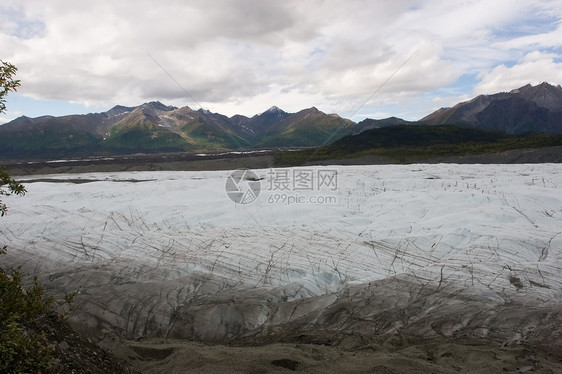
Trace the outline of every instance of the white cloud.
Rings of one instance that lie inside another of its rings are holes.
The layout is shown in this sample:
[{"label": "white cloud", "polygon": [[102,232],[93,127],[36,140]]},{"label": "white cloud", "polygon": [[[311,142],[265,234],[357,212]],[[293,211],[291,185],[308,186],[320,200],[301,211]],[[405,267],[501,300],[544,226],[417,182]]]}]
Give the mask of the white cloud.
[{"label": "white cloud", "polygon": [[[159,100],[176,105],[198,106],[186,95],[185,90],[203,105],[214,111],[224,110],[226,114],[242,113],[249,115],[259,112],[274,104],[289,109],[313,105],[341,112],[355,109],[391,77],[374,99],[375,105],[392,104],[453,84],[462,74],[481,74],[483,88],[496,75],[502,72],[502,66],[535,50],[559,47],[560,27],[531,35],[511,37],[507,34],[498,39],[497,32],[537,18],[561,19],[560,5],[553,1],[475,0],[463,2],[402,0],[398,1],[278,0],[218,0],[211,3],[201,0],[160,2],[155,0],[78,2],[67,0],[28,0],[17,5],[0,5],[0,27],[0,43],[3,47],[3,59],[14,63],[19,67],[18,78],[22,80],[21,94],[38,99],[62,100],[98,107],[118,104],[137,105],[146,100]],[[413,54],[413,58],[396,73],[397,68]],[[548,67],[558,66],[554,59]],[[172,75],[182,89],[167,74]]]},{"label": "white cloud", "polygon": [[545,48],[562,46],[562,23],[559,23],[556,29],[549,32],[524,36],[501,42],[495,43],[493,46],[504,49],[519,49],[532,47],[533,48],[541,47]]},{"label": "white cloud", "polygon": [[482,81],[475,87],[474,94],[490,94],[500,92],[505,92],[525,85],[529,83],[535,85],[545,81],[555,85],[562,83],[562,62],[558,62],[562,57],[551,53],[544,53],[536,51],[524,56],[518,63],[513,66],[509,67],[503,64],[497,66],[490,71],[481,73],[479,77]]}]

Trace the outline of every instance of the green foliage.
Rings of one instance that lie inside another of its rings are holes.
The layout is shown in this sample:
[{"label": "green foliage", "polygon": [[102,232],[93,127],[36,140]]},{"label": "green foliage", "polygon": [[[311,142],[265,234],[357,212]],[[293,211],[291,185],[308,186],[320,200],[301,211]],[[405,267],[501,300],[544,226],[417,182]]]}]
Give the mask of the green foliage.
[{"label": "green foliage", "polygon": [[66,128],[61,128],[49,126],[38,128],[29,128],[16,132],[4,132],[0,141],[0,155],[8,158],[13,157],[28,157],[32,158],[49,157],[61,157],[81,155],[82,156],[88,156],[93,151],[99,148],[100,140],[93,134],[77,129],[70,130]]},{"label": "green foliage", "polygon": [[103,145],[108,149],[117,150],[128,150],[132,149],[142,151],[152,151],[156,150],[163,151],[181,151],[188,148],[188,143],[178,134],[154,124],[144,124],[140,126],[124,125],[113,127]]},{"label": "green foliage", "polygon": [[[23,274],[19,268],[8,274],[0,267],[0,373],[26,373],[46,371],[52,365],[52,351],[43,332],[37,327],[42,319],[54,309],[54,299],[45,293],[41,285],[35,277],[32,284],[26,287],[23,283],[22,278]],[[0,195],[25,195],[25,187],[12,178],[0,166]],[[7,214],[7,206],[0,201],[0,216]],[[0,249],[0,254],[6,254],[6,245]]]},{"label": "green foliage", "polygon": [[[14,373],[39,373],[54,372],[53,348],[50,346],[45,333],[41,328],[43,320],[54,313],[55,303],[53,297],[45,293],[44,289],[35,276],[31,285],[25,285],[22,278],[24,274],[19,267],[8,274],[0,267],[0,372],[9,374]],[[11,91],[15,91],[20,84],[18,80],[12,80],[17,68],[0,60],[0,113],[6,110],[4,97]],[[17,195],[24,195],[26,191],[25,187],[8,175],[4,169],[0,166],[0,196]],[[0,199],[0,216],[4,216],[7,212],[7,207]],[[64,303],[70,303],[76,294],[66,294]],[[1,246],[0,254],[6,254],[6,246]]]},{"label": "green foliage", "polygon": [[[54,349],[46,334],[46,326],[51,318],[61,322],[67,318],[71,309],[71,304],[80,290],[64,294],[64,300],[58,302],[44,290],[40,282],[34,277],[31,285],[26,285],[23,279],[25,275],[19,267],[8,274],[0,269],[0,373],[47,373],[56,372],[54,356]],[[54,309],[66,307],[67,311],[62,314],[57,313]]]},{"label": "green foliage", "polygon": [[[25,195],[26,191],[25,187],[16,181],[7,174],[4,168],[0,166],[0,196],[8,196],[13,194],[20,195]],[[4,216],[7,212],[7,207],[0,198],[0,216]]]},{"label": "green foliage", "polygon": [[40,283],[34,278],[32,285],[27,287],[22,283],[22,273],[19,268],[10,274],[0,272],[0,334],[2,338],[0,342],[0,373],[12,373],[41,372],[47,370],[52,364],[52,350],[49,346],[44,333],[39,332],[36,326],[40,325],[41,321],[54,308],[54,299],[45,293]]},{"label": "green foliage", "polygon": [[[0,113],[4,112],[6,108],[5,103],[5,96],[11,91],[15,91],[20,85],[20,81],[12,79],[18,69],[14,65],[0,60]],[[0,196],[7,196],[13,194],[24,195],[26,191],[23,185],[20,184],[9,176],[6,172],[4,168],[0,166]],[[7,211],[7,207],[0,198],[0,216],[4,216]],[[5,252],[6,248],[5,246],[0,249],[0,254]]]},{"label": "green foliage", "polygon": [[240,148],[249,144],[247,140],[230,132],[215,128],[211,126],[208,127],[188,125],[181,128],[182,132],[192,143],[193,149],[208,150],[224,150]]},{"label": "green foliage", "polygon": [[368,131],[358,135],[345,137],[328,146],[292,152],[282,152],[277,155],[274,161],[276,166],[291,166],[326,160],[349,159],[367,156],[377,156],[385,159],[389,162],[402,163],[422,162],[429,159],[448,156],[462,156],[500,152],[519,149],[539,148],[562,145],[562,135],[542,134],[528,134],[517,136],[509,135],[503,132],[465,128],[451,125],[425,126],[398,125]]},{"label": "green foliage", "polygon": [[20,80],[14,80],[13,77],[18,69],[15,66],[7,62],[0,60],[0,113],[2,113],[6,110],[5,101],[6,103],[5,96],[11,91],[16,91],[20,84]]},{"label": "green foliage", "polygon": [[396,125],[366,131],[358,135],[345,137],[334,143],[331,147],[335,150],[349,150],[358,151],[383,147],[389,148],[394,147],[425,147],[442,144],[480,143],[484,142],[489,143],[508,138],[508,134],[497,131],[484,130],[450,125],[426,126],[402,125]]},{"label": "green foliage", "polygon": [[349,133],[349,129],[343,119],[336,117],[325,116],[321,117],[306,118],[294,124],[290,127],[280,132],[273,131],[255,143],[254,145],[260,147],[283,147],[287,146],[296,147],[318,146],[327,140],[331,140],[338,139]]}]

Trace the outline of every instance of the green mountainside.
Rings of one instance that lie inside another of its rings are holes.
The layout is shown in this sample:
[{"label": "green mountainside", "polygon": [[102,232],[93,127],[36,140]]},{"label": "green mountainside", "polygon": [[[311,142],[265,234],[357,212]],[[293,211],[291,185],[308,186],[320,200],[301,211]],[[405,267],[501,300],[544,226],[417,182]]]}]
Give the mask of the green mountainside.
[{"label": "green mountainside", "polygon": [[[414,151],[421,156],[421,146],[428,156],[446,152],[473,152],[487,144],[486,149],[496,149],[554,142],[554,137],[527,134],[562,134],[562,87],[544,83],[535,86],[527,85],[511,91],[490,95],[482,95],[449,108],[442,108],[418,121],[407,121],[394,117],[379,120],[367,119],[357,123],[334,114],[326,114],[313,107],[294,113],[288,113],[275,106],[252,117],[237,115],[229,117],[203,109],[195,110],[188,107],[177,108],[157,102],[146,103],[136,107],[116,106],[106,112],[58,117],[46,116],[35,118],[21,117],[0,127],[0,159],[9,160],[100,156],[116,154],[219,151],[267,148],[322,147],[311,152],[315,157],[341,155],[345,157],[387,149],[402,148],[402,154]],[[324,147],[333,143],[333,147]]]},{"label": "green mountainside", "polygon": [[354,123],[335,115],[327,115],[314,108],[303,110],[273,125],[265,134],[263,138],[255,143],[258,147],[294,147],[317,146],[322,145],[326,142],[330,142],[350,133],[350,129]]},{"label": "green mountainside", "polygon": [[[0,126],[0,157],[7,159],[81,157],[116,154],[197,151],[218,151],[267,147],[317,146],[321,145],[334,134],[352,122],[333,115],[327,115],[313,108],[294,113],[287,113],[275,107],[251,118],[240,116],[231,118],[204,110],[193,110],[188,107],[178,108],[166,106],[158,102],[151,102],[134,108],[118,106],[104,113],[59,117],[19,118],[7,124]],[[339,137],[346,135],[344,130]]]},{"label": "green mountainside", "polygon": [[532,133],[521,135],[512,135],[500,131],[475,129],[453,125],[420,126],[414,125],[398,125],[368,130],[357,135],[347,136],[327,146],[290,152],[284,152],[277,155],[275,163],[280,166],[292,166],[328,160],[351,159],[368,156],[378,156],[395,163],[403,163],[420,162],[434,158],[450,156],[464,156],[507,151],[517,149],[542,148],[562,145],[562,134],[554,134]]}]

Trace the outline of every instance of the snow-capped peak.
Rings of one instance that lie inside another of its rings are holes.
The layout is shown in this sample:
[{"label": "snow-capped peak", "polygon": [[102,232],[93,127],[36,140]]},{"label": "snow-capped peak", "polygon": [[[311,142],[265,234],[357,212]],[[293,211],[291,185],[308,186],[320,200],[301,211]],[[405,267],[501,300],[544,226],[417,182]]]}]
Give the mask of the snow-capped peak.
[{"label": "snow-capped peak", "polygon": [[275,106],[270,107],[266,112],[267,113],[284,113],[284,111],[278,107],[274,105]]}]

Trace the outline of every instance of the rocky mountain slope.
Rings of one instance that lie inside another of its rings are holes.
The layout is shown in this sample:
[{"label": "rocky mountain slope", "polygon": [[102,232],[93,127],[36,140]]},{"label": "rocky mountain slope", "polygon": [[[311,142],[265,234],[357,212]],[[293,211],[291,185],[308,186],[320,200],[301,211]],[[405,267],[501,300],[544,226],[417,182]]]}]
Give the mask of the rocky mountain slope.
[{"label": "rocky mountain slope", "polygon": [[294,113],[288,113],[275,106],[252,117],[237,115],[229,117],[203,109],[195,110],[188,107],[177,108],[157,102],[146,103],[137,107],[116,106],[107,112],[59,117],[46,116],[35,118],[21,117],[0,127],[0,158],[8,159],[35,158],[65,158],[117,154],[227,150],[270,147],[304,147],[327,145],[349,134],[362,136],[363,131],[398,125],[434,125],[447,124],[487,130],[498,130],[510,134],[522,134],[532,132],[562,134],[562,87],[543,83],[536,86],[527,85],[511,91],[492,95],[482,95],[449,108],[443,108],[417,121],[407,121],[394,117],[379,120],[367,119],[356,124],[335,114],[326,114],[313,107]]},{"label": "rocky mountain slope", "polygon": [[536,86],[527,85],[509,92],[499,93],[491,95],[480,95],[473,99],[456,105],[450,108],[443,108],[421,119],[419,123],[432,125],[443,124],[455,124],[484,129],[498,130],[513,134],[520,134],[529,132],[562,133],[562,89],[560,85],[554,86],[547,83],[543,83]]},{"label": "rocky mountain slope", "polygon": [[[353,123],[337,116],[324,114],[315,108],[306,109],[297,113],[287,113],[276,107],[250,118],[239,115],[230,118],[220,114],[201,109],[196,111],[188,107],[177,108],[157,102],[151,102],[135,107],[117,106],[103,113],[57,117],[47,116],[35,118],[21,117],[0,127],[0,157],[9,158],[90,156],[95,155],[144,152],[205,151],[261,147],[294,146],[315,146],[323,144],[338,128]],[[341,136],[348,133],[343,131]]]}]

